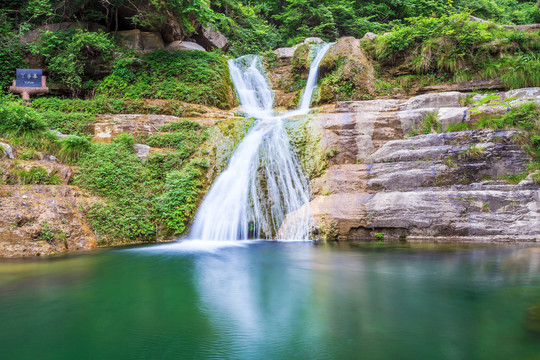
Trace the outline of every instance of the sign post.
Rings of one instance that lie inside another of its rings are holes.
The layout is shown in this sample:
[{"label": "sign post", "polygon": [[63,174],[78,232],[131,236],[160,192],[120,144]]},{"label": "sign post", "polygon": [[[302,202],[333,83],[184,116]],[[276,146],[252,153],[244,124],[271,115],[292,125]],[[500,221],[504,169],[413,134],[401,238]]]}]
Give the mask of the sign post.
[{"label": "sign post", "polygon": [[16,80],[13,81],[13,86],[11,86],[9,90],[14,93],[21,93],[24,100],[29,100],[31,94],[40,93],[46,93],[50,91],[46,85],[46,77],[42,75],[42,69],[16,69]]}]

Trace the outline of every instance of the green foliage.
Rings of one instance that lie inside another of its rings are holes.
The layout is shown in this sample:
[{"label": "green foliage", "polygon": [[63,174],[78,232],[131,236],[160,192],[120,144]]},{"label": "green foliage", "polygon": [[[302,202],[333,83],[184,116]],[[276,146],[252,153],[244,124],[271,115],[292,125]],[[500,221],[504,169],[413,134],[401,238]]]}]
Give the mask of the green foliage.
[{"label": "green foliage", "polygon": [[384,66],[405,66],[417,74],[437,73],[443,76],[452,77],[457,81],[499,78],[510,88],[540,86],[540,60],[536,54],[540,51],[540,32],[530,33],[514,30],[510,31],[493,24],[471,21],[467,13],[461,14],[444,15],[438,18],[432,17],[420,17],[408,19],[409,25],[398,28],[394,28],[393,32],[375,39],[375,44],[366,48]]},{"label": "green foliage", "polygon": [[16,184],[23,185],[37,184],[40,185],[53,185],[62,184],[62,181],[58,175],[54,173],[49,174],[45,168],[35,166],[27,170],[16,167],[10,171],[7,183],[14,185]]},{"label": "green foliage", "polygon": [[421,134],[428,134],[433,131],[438,132],[442,132],[442,126],[439,121],[438,116],[438,112],[436,111],[427,114],[420,123],[416,124],[412,127],[410,131],[409,136],[415,136]]},{"label": "green foliage", "polygon": [[10,101],[6,99],[0,99],[0,135],[9,135],[13,136],[24,135],[28,136],[41,133],[45,130],[45,123],[41,114],[31,108],[29,108],[17,102]]},{"label": "green foliage", "polygon": [[216,106],[222,108],[229,108],[234,105],[236,100],[233,93],[226,60],[222,54],[197,51],[157,51],[143,56],[144,63],[137,65],[137,68],[130,71],[126,70],[126,61],[117,62],[110,76],[106,77],[97,89],[97,93],[113,98],[136,99],[172,99],[205,105]]},{"label": "green foliage", "polygon": [[84,136],[70,135],[59,141],[59,147],[58,156],[61,161],[73,163],[76,162],[81,155],[89,150],[91,146],[90,140],[90,136]]},{"label": "green foliage", "polygon": [[26,65],[24,58],[23,46],[19,45],[18,38],[19,36],[13,33],[13,24],[10,20],[7,13],[2,9],[0,9],[0,91],[6,91],[11,84],[15,77],[15,68],[24,68]]},{"label": "green foliage", "polygon": [[179,234],[184,232],[189,222],[196,212],[200,194],[204,183],[204,170],[208,167],[208,163],[193,161],[180,171],[173,171],[168,174],[166,180],[165,192],[161,198],[160,209],[168,227],[172,229],[175,233]]},{"label": "green foliage", "polygon": [[273,24],[269,23],[268,19],[265,19],[262,13],[265,4],[255,5],[234,0],[224,0],[213,2],[213,7],[222,14],[218,23],[218,27],[231,42],[229,52],[233,57],[237,57],[241,55],[261,53],[267,50],[277,48],[282,41],[281,35]]},{"label": "green foliage", "polygon": [[85,61],[89,59],[104,59],[112,54],[113,47],[113,43],[108,35],[102,32],[90,32],[86,30],[71,28],[55,32],[47,31],[42,32],[40,42],[31,44],[31,52],[35,55],[41,55],[45,60],[46,65],[50,71],[52,79],[66,85],[71,91],[73,95],[79,94],[83,87],[83,81]]},{"label": "green foliage", "polygon": [[58,242],[63,242],[67,248],[66,238],[66,234],[61,230],[56,230],[46,221],[41,222],[41,228],[39,232],[36,237],[36,240],[41,240],[45,241],[54,246],[57,246]]},{"label": "green foliage", "polygon": [[469,130],[469,124],[464,122],[459,123],[451,124],[450,124],[446,127],[445,132],[456,132]]}]

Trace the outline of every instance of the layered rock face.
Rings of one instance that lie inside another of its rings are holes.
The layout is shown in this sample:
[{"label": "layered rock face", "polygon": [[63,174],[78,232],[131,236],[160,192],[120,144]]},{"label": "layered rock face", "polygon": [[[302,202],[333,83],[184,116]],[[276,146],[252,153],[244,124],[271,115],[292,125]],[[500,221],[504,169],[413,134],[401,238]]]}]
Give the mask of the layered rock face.
[{"label": "layered rock face", "polygon": [[63,185],[50,186],[44,185],[24,185],[12,186],[2,185],[0,189],[0,208],[2,212],[0,219],[0,257],[21,256],[38,256],[61,252],[88,249],[96,247],[96,239],[88,224],[84,215],[84,210],[93,199],[76,187]]},{"label": "layered rock face", "polygon": [[[530,159],[515,141],[517,130],[479,130],[421,135],[403,139],[426,114],[436,112],[443,127],[453,123],[470,121],[471,113],[470,108],[459,106],[466,94],[453,92],[424,95],[407,100],[383,100],[344,102],[319,109],[320,113],[311,115],[309,125],[320,133],[321,145],[326,153],[328,167],[324,175],[312,180],[314,198],[310,204],[316,227],[315,231],[322,238],[341,240],[372,240],[378,238],[413,241],[463,241],[470,242],[513,241],[540,241],[540,187],[527,179],[516,185],[496,180],[502,176],[524,172]],[[512,103],[525,100],[513,94]],[[535,91],[521,91],[534,97]]]}]

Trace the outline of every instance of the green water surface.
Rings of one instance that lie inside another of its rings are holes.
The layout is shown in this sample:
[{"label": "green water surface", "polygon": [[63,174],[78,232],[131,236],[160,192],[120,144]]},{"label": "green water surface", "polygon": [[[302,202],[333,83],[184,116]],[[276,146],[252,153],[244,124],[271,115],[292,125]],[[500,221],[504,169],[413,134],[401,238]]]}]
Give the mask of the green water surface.
[{"label": "green water surface", "polygon": [[513,246],[479,247],[413,246],[321,245],[309,243],[279,243],[261,242],[232,247],[196,246],[184,243],[172,245],[106,250],[88,254],[35,260],[0,261],[0,359],[369,359],[540,359],[540,335],[525,328],[527,308],[540,303],[540,248]]}]

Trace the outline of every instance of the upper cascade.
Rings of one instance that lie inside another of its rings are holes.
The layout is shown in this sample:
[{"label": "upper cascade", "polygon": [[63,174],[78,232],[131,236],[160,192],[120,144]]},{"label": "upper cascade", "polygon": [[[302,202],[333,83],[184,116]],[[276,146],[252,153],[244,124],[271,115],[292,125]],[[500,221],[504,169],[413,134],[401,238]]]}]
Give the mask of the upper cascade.
[{"label": "upper cascade", "polygon": [[[214,241],[246,240],[252,238],[261,238],[285,240],[309,240],[311,218],[309,206],[310,194],[309,183],[295,153],[291,149],[288,136],[283,125],[283,120],[288,117],[307,113],[317,83],[318,67],[322,59],[332,44],[313,47],[314,55],[306,86],[299,109],[280,115],[275,115],[273,111],[274,94],[265,76],[260,56],[248,55],[229,61],[230,73],[242,107],[246,114],[258,120],[242,141],[230,159],[228,167],[216,180],[200,207],[190,234],[191,239]],[[282,227],[285,217],[294,212],[293,222],[288,219],[286,227]]]}]

